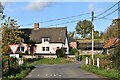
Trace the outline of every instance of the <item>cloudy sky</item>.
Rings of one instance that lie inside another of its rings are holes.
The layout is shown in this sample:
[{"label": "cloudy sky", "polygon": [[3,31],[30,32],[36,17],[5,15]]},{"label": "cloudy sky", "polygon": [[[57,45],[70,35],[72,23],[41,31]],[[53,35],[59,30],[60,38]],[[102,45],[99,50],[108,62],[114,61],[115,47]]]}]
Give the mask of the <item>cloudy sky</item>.
[{"label": "cloudy sky", "polygon": [[[74,30],[76,25],[79,20],[83,20],[89,18],[88,20],[91,20],[91,11],[94,11],[96,16],[100,14],[115,4],[117,2],[68,2],[55,2],[51,0],[44,0],[44,2],[39,1],[33,2],[35,1],[25,2],[14,2],[13,0],[9,1],[3,2],[4,6],[4,13],[7,17],[10,16],[14,19],[17,20],[17,23],[22,26],[19,28],[33,28],[33,23],[39,23],[41,28],[48,27],[54,27],[52,26],[58,27],[62,27],[67,26],[69,32]],[[94,24],[96,30],[103,31],[111,24],[112,19],[118,18],[118,11],[115,12],[105,18],[109,18],[107,19],[95,19]],[[112,8],[112,9],[100,16],[101,17],[102,17],[110,13],[119,7],[118,6],[117,4],[116,6]],[[39,22],[42,22],[51,20],[55,20],[53,19],[58,19],[55,21],[48,22],[42,23]],[[65,17],[71,17],[72,15],[72,18],[68,18]],[[87,15],[82,15],[81,14],[85,14]],[[81,15],[80,17],[77,15]],[[65,20],[62,18],[66,18]],[[90,13],[88,14],[85,13]],[[65,24],[60,24],[63,23]],[[60,25],[57,25],[58,24]]]}]

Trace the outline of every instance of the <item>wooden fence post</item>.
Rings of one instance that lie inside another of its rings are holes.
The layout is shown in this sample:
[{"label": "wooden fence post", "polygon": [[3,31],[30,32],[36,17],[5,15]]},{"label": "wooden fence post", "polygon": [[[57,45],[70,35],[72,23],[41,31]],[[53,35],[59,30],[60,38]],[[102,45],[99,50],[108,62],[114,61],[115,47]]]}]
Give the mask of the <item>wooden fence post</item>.
[{"label": "wooden fence post", "polygon": [[99,61],[100,61],[98,57],[97,59],[97,66],[99,69],[100,64],[99,66]]},{"label": "wooden fence post", "polygon": [[86,57],[86,64],[88,64],[88,57]]}]

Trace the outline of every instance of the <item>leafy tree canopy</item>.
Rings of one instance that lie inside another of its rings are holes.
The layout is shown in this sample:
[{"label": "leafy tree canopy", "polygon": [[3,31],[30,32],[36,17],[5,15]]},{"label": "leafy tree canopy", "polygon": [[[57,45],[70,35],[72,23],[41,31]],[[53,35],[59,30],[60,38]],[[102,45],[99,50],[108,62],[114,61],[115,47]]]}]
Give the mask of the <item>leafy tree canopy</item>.
[{"label": "leafy tree canopy", "polygon": [[79,21],[77,24],[75,29],[77,34],[80,34],[82,38],[87,38],[90,34],[91,36],[92,26],[92,22],[87,20],[82,20],[84,21]]},{"label": "leafy tree canopy", "polygon": [[3,54],[11,52],[10,51],[10,49],[8,47],[9,44],[18,44],[24,40],[19,36],[22,36],[20,35],[24,33],[22,32],[18,29],[19,27],[14,19],[11,19],[9,16],[7,20],[4,20],[6,21],[2,23],[2,50]]}]

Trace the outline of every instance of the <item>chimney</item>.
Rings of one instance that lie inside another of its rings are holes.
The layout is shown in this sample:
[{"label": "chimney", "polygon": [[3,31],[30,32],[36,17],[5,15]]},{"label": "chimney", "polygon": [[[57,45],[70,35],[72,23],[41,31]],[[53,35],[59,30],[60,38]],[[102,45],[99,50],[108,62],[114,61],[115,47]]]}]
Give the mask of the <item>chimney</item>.
[{"label": "chimney", "polygon": [[39,23],[34,23],[34,29],[39,29]]}]

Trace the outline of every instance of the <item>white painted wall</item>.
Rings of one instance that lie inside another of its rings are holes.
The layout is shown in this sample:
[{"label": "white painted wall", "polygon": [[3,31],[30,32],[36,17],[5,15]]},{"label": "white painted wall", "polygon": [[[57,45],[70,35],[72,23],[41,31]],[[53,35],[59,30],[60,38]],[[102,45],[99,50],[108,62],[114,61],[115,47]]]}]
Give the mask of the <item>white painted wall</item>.
[{"label": "white painted wall", "polygon": [[[42,53],[47,54],[51,52],[51,54],[55,54],[58,46],[59,48],[63,47],[66,47],[67,49],[67,50],[66,54],[70,53],[69,52],[68,39],[66,37],[65,44],[61,43],[54,43],[44,42],[43,39],[41,44],[35,44],[36,46],[36,53]],[[23,42],[22,46],[24,46],[24,52],[21,53],[25,53],[25,52],[27,49],[27,44],[24,44]],[[42,47],[49,47],[49,51],[42,51]]]},{"label": "white painted wall", "polygon": [[[61,43],[54,43],[44,42],[43,39],[41,44],[34,44],[37,46],[36,49],[36,53],[42,53],[47,54],[45,53],[49,54],[47,53],[55,54],[58,46],[59,48],[63,47],[66,47],[67,49],[67,50],[66,54],[70,53],[69,52],[68,39],[66,37],[65,44]],[[49,51],[42,51],[42,47],[49,47]]]},{"label": "white painted wall", "polygon": [[67,49],[67,50],[66,54],[69,54],[69,50],[68,39],[66,38],[65,42],[65,46]]},{"label": "white painted wall", "polygon": [[[43,42],[45,43],[37,44],[36,43],[37,48],[36,46],[36,53],[50,53],[51,51],[51,54],[55,54],[58,46],[60,48],[64,45],[61,43],[55,43]],[[42,51],[42,47],[49,47],[49,51]]]}]

